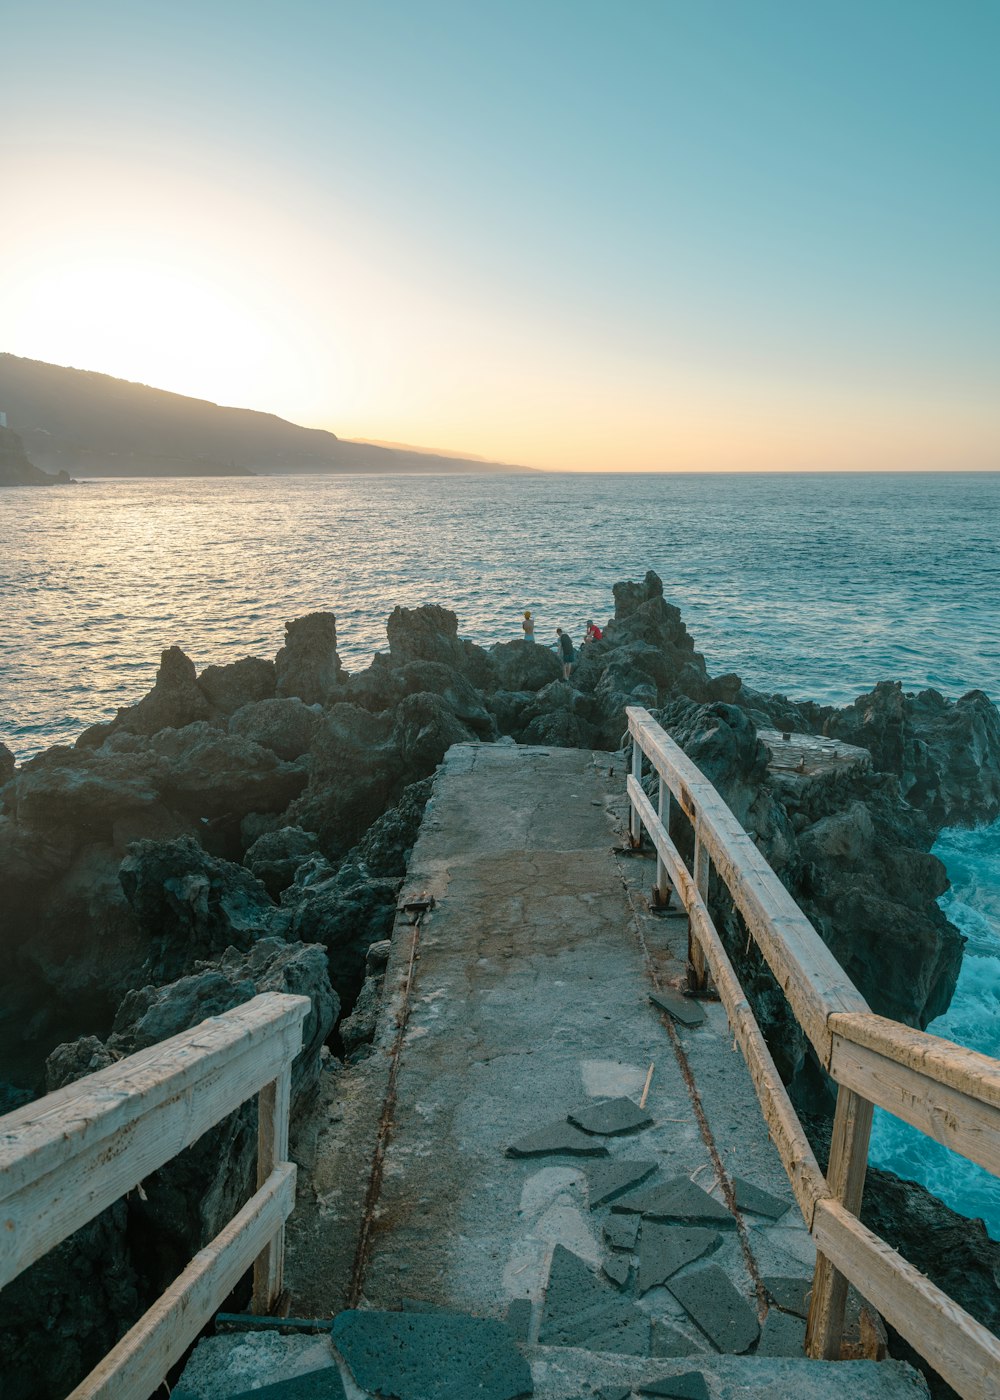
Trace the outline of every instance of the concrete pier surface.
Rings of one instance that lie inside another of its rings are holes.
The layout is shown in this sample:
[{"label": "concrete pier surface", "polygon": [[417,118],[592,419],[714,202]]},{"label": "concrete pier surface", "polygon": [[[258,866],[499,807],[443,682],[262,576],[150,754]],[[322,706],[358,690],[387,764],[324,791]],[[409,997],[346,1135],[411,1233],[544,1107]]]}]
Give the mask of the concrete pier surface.
[{"label": "concrete pier surface", "polygon": [[[687,924],[677,911],[653,912],[650,903],[656,860],[628,853],[622,755],[474,743],[452,747],[439,771],[400,898],[376,1039],[368,1060],[327,1074],[320,1113],[292,1147],[301,1162],[299,1204],[289,1225],[286,1276],[292,1316],[335,1320],[332,1338],[310,1338],[311,1358],[327,1353],[346,1394],[422,1395],[420,1380],[378,1382],[352,1357],[358,1310],[406,1314],[443,1379],[464,1345],[447,1332],[452,1314],[507,1323],[504,1345],[530,1366],[529,1389],[514,1362],[496,1362],[493,1390],[464,1382],[468,1394],[572,1396],[689,1393],[715,1397],[802,1396],[913,1397],[927,1394],[922,1379],[900,1362],[812,1363],[802,1357],[803,1315],[815,1254],[761,1116],[750,1079],[717,1001],[682,1001],[680,1021],[650,1001],[651,993],[680,997],[685,979]],[[200,1344],[180,1384],[181,1394],[223,1400],[289,1375],[304,1338],[288,1338],[284,1373],[274,1336],[265,1339],[254,1371],[252,1336],[216,1337]],[[459,1376],[433,1394],[462,1395]]]}]

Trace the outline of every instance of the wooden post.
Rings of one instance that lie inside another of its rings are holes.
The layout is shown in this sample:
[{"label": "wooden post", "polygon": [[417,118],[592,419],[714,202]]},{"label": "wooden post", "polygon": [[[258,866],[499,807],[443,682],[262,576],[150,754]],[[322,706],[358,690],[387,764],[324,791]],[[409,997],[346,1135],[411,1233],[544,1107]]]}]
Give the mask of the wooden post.
[{"label": "wooden post", "polygon": [[[873,1104],[841,1085],[839,1089],[832,1134],[827,1180],[834,1198],[856,1217],[860,1212],[866,1172],[873,1111]],[[823,1253],[818,1252],[806,1336],[806,1354],[813,1359],[840,1360],[848,1281]]]},{"label": "wooden post", "polygon": [[[257,1185],[261,1188],[275,1169],[287,1163],[291,1080],[291,1067],[287,1064],[281,1075],[261,1089],[258,1100],[259,1108]],[[253,1313],[268,1313],[275,1305],[283,1288],[284,1228],[283,1224],[255,1260],[252,1308]]]},{"label": "wooden post", "polygon": [[[634,803],[630,803],[630,838],[632,847],[636,849],[641,845],[642,829],[641,822],[638,811]],[[640,743],[637,737],[633,734],[632,761],[632,774],[637,784],[641,784],[643,753]]]},{"label": "wooden post", "polygon": [[[695,843],[693,865],[693,877],[704,906],[708,906],[711,859],[701,839],[698,821],[695,825]],[[689,986],[692,991],[704,991],[707,985],[707,969],[704,955],[699,942],[692,932],[692,925],[689,919],[688,946],[688,970]]]},{"label": "wooden post", "polygon": [[[656,883],[654,891],[654,903],[657,908],[668,908],[671,891],[667,878],[666,867],[657,848],[657,860]],[[670,790],[664,778],[660,774],[659,779],[657,812],[660,824],[669,837],[670,805]]]}]

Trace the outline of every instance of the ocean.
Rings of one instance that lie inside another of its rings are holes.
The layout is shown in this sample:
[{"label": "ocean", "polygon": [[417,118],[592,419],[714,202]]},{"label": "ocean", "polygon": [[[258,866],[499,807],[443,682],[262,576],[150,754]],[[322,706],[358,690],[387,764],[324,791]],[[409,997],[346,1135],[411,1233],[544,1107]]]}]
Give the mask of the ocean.
[{"label": "ocean", "polygon": [[[72,489],[0,491],[0,599],[7,622],[0,635],[0,738],[20,759],[77,734],[151,688],[162,648],[177,644],[200,666],[277,651],[286,620],[317,609],[336,613],[341,656],[349,669],[362,668],[385,643],[384,621],[395,604],[441,603],[457,612],[461,634],[484,644],[519,636],[522,611],[533,609],[539,641],[554,640],[556,625],[580,641],[588,617],[602,622],[612,613],[611,584],[655,568],[714,674],[736,670],[754,687],[840,705],[886,678],[956,696],[976,687],[1000,699],[1000,474],[630,475],[260,477],[251,479],[96,480]],[[937,847],[953,882],[943,904],[969,939],[960,986],[950,1010],[932,1030],[1000,1056],[1000,826],[977,832],[945,832]],[[880,1113],[871,1160],[925,1183],[958,1210],[985,1218],[1000,1239],[1000,1184]]]}]

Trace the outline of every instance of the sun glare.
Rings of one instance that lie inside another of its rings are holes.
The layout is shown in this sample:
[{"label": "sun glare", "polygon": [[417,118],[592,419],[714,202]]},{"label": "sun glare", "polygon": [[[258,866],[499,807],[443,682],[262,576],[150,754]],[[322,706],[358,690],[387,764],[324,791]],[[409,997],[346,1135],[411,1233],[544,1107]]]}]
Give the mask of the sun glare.
[{"label": "sun glare", "polygon": [[204,391],[205,369],[211,364],[216,394],[229,381],[235,397],[267,353],[268,333],[243,303],[228,295],[218,283],[170,261],[124,253],[119,255],[78,256],[47,267],[45,276],[32,279],[21,290],[18,319],[31,325],[47,346],[46,358],[61,363],[90,368],[196,395]]}]

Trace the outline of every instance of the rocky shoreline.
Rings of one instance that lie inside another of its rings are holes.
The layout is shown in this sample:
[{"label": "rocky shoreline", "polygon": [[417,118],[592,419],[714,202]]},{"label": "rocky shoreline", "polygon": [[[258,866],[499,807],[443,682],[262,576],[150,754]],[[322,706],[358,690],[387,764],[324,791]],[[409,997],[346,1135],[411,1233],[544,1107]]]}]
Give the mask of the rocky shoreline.
[{"label": "rocky shoreline", "polygon": [[[451,743],[480,740],[619,750],[629,703],[650,709],[712,779],[876,1011],[922,1027],[948,1007],[961,964],[962,938],[937,907],[947,876],[930,849],[942,825],[993,820],[1000,811],[1000,714],[981,691],[950,701],[930,690],[913,697],[889,681],[840,710],[749,691],[734,674],[712,678],[655,573],[638,583],[618,583],[604,640],[585,645],[569,684],[552,651],[516,640],[485,649],[459,637],[457,616],[443,607],[396,608],[387,621],[388,651],[351,676],[338,658],[336,619],[320,612],[287,623],[285,644],[272,662],[258,657],[198,671],[178,647],[164,651],[154,690],[113,719],[22,764],[0,745],[0,897],[5,912],[0,1007],[0,1112],[271,989],[310,996],[304,1051],[296,1062],[292,1112],[305,1115],[325,1058],[366,1054],[399,889],[436,767]],[[254,1106],[249,1104],[146,1183],[144,1196],[122,1200],[5,1290],[0,1368],[10,1400],[61,1395],[230,1216],[254,1169]],[[778,989],[719,890],[711,890],[713,909],[796,1105],[822,1125],[830,1111],[830,1090]],[[873,763],[806,784],[779,781],[757,730],[770,727],[833,736],[871,751]],[[960,1222],[943,1265],[957,1276],[956,1251],[973,1251],[970,1278],[1000,1277],[1000,1247],[913,1185],[882,1212],[900,1224],[899,1248],[925,1249],[927,1212]],[[971,1283],[963,1305],[982,1316],[983,1290]],[[934,1277],[934,1258],[914,1260]],[[676,840],[691,840],[679,819]]]}]

